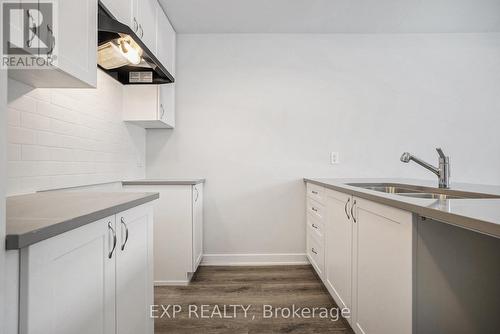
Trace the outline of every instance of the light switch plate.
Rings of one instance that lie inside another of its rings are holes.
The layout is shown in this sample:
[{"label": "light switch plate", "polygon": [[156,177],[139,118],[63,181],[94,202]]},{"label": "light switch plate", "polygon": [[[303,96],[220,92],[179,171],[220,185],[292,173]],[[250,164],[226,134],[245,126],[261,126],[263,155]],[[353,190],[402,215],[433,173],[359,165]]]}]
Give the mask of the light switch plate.
[{"label": "light switch plate", "polygon": [[330,157],[330,161],[332,165],[337,164],[339,164],[340,163],[339,152],[331,152]]}]

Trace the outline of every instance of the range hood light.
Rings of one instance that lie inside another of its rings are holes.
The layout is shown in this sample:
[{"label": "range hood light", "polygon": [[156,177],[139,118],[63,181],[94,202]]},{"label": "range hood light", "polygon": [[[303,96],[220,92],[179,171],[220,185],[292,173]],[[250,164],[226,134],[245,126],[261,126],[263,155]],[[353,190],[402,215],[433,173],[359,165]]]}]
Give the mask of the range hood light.
[{"label": "range hood light", "polygon": [[120,50],[123,55],[131,64],[136,65],[140,64],[142,59],[141,53],[132,46],[129,41],[125,40],[126,39],[121,39],[119,42],[120,46]]},{"label": "range hood light", "polygon": [[98,62],[98,66],[112,77],[124,85],[135,84],[166,84],[175,82],[174,78],[156,56],[133,30],[127,25],[122,23],[114,18],[112,15],[99,0],[98,27]]}]

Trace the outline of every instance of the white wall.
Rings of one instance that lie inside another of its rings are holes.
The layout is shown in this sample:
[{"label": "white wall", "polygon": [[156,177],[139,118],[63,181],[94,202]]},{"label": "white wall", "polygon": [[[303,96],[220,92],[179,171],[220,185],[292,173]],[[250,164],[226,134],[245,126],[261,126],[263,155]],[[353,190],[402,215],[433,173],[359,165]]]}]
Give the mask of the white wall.
[{"label": "white wall", "polygon": [[[305,241],[303,177],[411,177],[434,179],[433,175],[418,166],[399,163],[401,153],[407,150],[431,162],[437,162],[436,146],[441,146],[452,158],[452,180],[500,184],[500,34],[348,35],[179,35],[177,49],[177,122],[175,131],[149,131],[147,137],[147,176],[153,178],[183,176],[206,177],[205,253],[303,253]],[[331,150],[340,152],[341,165],[328,164]]]},{"label": "white wall", "polygon": [[15,81],[9,79],[8,132],[8,195],[32,192],[45,189],[69,187],[145,177],[145,130],[132,125],[125,124],[122,119],[123,86],[100,70],[98,76],[97,89],[33,89]]}]

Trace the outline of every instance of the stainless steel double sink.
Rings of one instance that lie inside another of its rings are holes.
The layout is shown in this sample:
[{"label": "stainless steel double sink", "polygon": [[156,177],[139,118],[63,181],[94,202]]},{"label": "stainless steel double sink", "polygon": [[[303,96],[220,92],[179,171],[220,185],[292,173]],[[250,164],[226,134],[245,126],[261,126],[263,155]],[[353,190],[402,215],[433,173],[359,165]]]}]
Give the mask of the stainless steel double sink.
[{"label": "stainless steel double sink", "polygon": [[387,183],[348,183],[347,185],[375,191],[407,197],[427,199],[436,199],[440,200],[455,199],[477,199],[496,198],[500,198],[500,196],[495,195],[471,192],[453,190],[421,186],[405,184]]}]

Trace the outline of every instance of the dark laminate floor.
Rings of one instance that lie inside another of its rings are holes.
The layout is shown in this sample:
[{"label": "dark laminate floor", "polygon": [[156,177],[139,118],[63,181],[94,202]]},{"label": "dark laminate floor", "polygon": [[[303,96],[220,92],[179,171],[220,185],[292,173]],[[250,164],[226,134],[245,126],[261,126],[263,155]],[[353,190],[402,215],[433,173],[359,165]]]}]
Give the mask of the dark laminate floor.
[{"label": "dark laminate floor", "polygon": [[[332,308],[337,306],[310,266],[273,266],[271,267],[200,267],[189,286],[179,287],[155,287],[155,304],[167,306],[177,304],[183,308],[173,319],[172,309],[168,309],[171,318],[166,317],[155,319],[155,333],[187,333],[194,334],[229,333],[233,334],[246,333],[258,334],[273,333],[354,333],[344,319],[333,321],[329,318],[287,318],[280,317],[267,319],[263,317],[263,305],[291,308],[294,303],[298,307],[319,307]],[[206,314],[210,315],[217,306],[223,312],[223,306],[227,304],[226,315],[234,318],[221,319],[217,313],[214,318],[195,318],[202,315],[201,308],[203,304],[207,305]],[[242,305],[246,307],[250,306],[246,318],[244,311],[238,306],[235,318],[233,308],[228,305]],[[189,314],[189,305],[191,305],[191,318]]]}]

